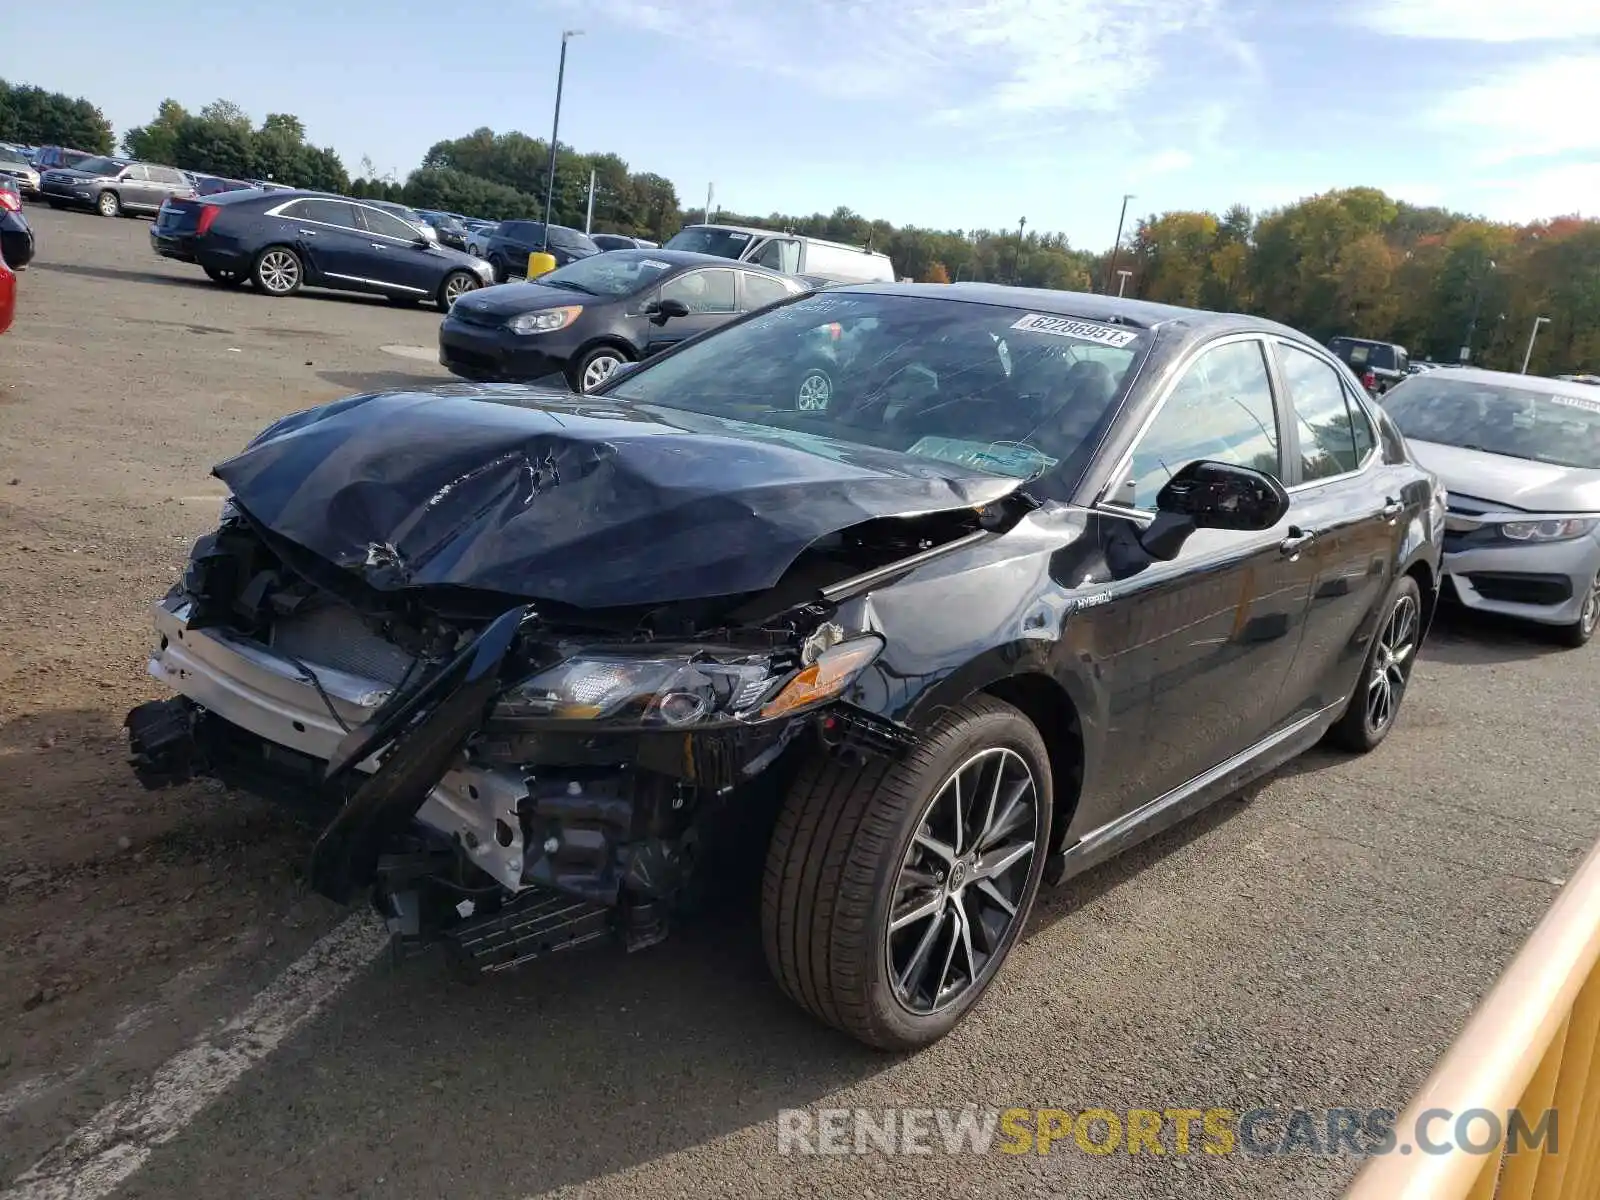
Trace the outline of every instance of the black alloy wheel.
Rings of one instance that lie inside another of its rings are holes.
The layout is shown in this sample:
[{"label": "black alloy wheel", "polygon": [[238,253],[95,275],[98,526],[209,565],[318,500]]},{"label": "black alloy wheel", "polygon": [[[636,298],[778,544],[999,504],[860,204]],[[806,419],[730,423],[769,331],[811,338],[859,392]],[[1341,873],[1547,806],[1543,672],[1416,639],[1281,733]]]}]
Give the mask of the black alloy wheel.
[{"label": "black alloy wheel", "polygon": [[768,853],[762,900],[763,941],[770,967],[786,993],[815,1016],[874,1048],[912,1050],[944,1037],[975,1006],[1021,934],[1041,881],[1050,843],[1053,787],[1048,752],[1037,730],[1018,709],[980,694],[949,710],[918,745],[901,756],[849,765],[820,751],[804,763],[781,808]]},{"label": "black alloy wheel", "polygon": [[1341,718],[1329,729],[1328,740],[1338,746],[1361,754],[1376,748],[1388,735],[1396,721],[1414,667],[1423,632],[1421,593],[1415,577],[1403,575],[1393,584],[1380,611],[1379,622],[1358,681]]}]

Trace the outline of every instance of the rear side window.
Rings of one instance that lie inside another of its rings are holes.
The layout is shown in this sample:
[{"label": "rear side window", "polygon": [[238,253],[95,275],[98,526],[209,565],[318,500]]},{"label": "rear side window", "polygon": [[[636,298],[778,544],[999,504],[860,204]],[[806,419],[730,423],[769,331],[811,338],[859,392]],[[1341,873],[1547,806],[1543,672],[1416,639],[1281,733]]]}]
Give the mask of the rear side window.
[{"label": "rear side window", "polygon": [[525,243],[531,243],[540,239],[541,229],[540,223],[525,221],[508,221],[501,224],[497,231],[498,235],[507,239]]},{"label": "rear side window", "polygon": [[355,216],[353,206],[345,202],[327,199],[306,199],[294,203],[284,210],[282,215],[290,219],[314,222],[352,229],[359,228]]},{"label": "rear side window", "polygon": [[747,311],[756,309],[783,298],[791,294],[781,280],[751,272],[741,272],[743,288],[743,299],[742,310]]},{"label": "rear side window", "polygon": [[566,250],[591,251],[599,249],[590,238],[577,231],[561,227],[551,227],[550,234],[550,240],[552,244]]},{"label": "rear side window", "polygon": [[[1334,367],[1302,349],[1279,342],[1276,351],[1294,413],[1300,448],[1302,482],[1312,482],[1355,471],[1364,455],[1358,452],[1354,423],[1343,383]],[[1372,431],[1366,431],[1369,446]]]},{"label": "rear side window", "polygon": [[129,181],[147,181],[150,177],[146,168],[140,165],[130,165],[121,171],[119,178]]},{"label": "rear side window", "polygon": [[1352,434],[1358,463],[1364,462],[1376,444],[1376,434],[1365,407],[1346,383],[1345,390],[1346,404],[1350,412]]}]

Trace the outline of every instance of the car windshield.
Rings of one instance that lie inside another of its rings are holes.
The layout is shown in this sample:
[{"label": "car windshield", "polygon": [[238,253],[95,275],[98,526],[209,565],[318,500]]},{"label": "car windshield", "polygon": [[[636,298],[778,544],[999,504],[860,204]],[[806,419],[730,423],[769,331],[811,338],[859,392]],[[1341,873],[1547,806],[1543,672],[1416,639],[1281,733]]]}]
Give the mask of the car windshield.
[{"label": "car windshield", "polygon": [[121,171],[127,164],[121,161],[105,157],[90,157],[81,160],[75,164],[74,169],[93,175],[114,175]]},{"label": "car windshield", "polygon": [[1408,438],[1574,468],[1600,469],[1600,395],[1552,394],[1521,387],[1456,378],[1450,372],[1431,372],[1413,377],[1391,389],[1383,405],[1402,432]]},{"label": "car windshield", "polygon": [[598,296],[620,297],[629,296],[654,284],[663,274],[671,269],[671,264],[642,252],[618,251],[584,258],[540,276],[538,284],[561,287]]},{"label": "car windshield", "polygon": [[779,435],[820,450],[840,442],[871,446],[1005,476],[1029,478],[1057,468],[1082,470],[1133,368],[1148,349],[1149,335],[1141,330],[1006,307],[923,297],[832,291],[773,308],[622,376],[606,393],[633,403],[698,414],[757,436]]},{"label": "car windshield", "polygon": [[732,259],[739,259],[749,245],[752,236],[749,232],[704,226],[692,226],[682,230],[667,241],[664,248],[707,254]]},{"label": "car windshield", "polygon": [[0,161],[25,165],[30,165],[25,157],[18,152],[8,149],[0,148]]}]

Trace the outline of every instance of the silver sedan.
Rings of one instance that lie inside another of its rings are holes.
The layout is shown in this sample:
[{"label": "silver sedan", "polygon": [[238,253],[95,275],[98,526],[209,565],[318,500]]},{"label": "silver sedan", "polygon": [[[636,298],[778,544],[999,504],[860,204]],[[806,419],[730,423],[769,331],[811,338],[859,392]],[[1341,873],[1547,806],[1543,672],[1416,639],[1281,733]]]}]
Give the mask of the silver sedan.
[{"label": "silver sedan", "polygon": [[1381,401],[1423,465],[1436,474],[1449,492],[1443,567],[1448,587],[1464,605],[1555,627],[1560,638],[1572,647],[1587,644],[1600,624],[1600,389],[1579,383],[1476,369],[1454,369],[1414,375],[1392,388]]}]

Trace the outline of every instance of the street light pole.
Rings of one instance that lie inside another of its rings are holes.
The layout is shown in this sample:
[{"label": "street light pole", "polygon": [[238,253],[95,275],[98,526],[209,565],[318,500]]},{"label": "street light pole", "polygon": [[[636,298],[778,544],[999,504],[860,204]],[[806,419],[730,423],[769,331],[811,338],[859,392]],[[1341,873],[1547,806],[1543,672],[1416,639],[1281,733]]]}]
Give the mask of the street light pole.
[{"label": "street light pole", "polygon": [[1131,275],[1131,270],[1125,269],[1118,269],[1116,273],[1119,279],[1118,298],[1123,298],[1125,286],[1127,280]]},{"label": "street light pole", "polygon": [[1549,323],[1551,319],[1543,316],[1538,316],[1535,320],[1521,365],[1520,373],[1527,374],[1536,338],[1542,324]]},{"label": "street light pole", "polygon": [[[1127,209],[1129,201],[1136,197],[1132,194],[1123,194],[1116,236],[1106,277],[1104,291],[1109,294],[1109,281],[1112,274],[1117,273],[1116,269],[1121,240],[1124,228]],[[1119,286],[1119,296],[1122,294]]]},{"label": "street light pole", "polygon": [[1479,278],[1475,292],[1465,341],[1459,352],[1459,361],[1466,365],[1470,360],[1473,342],[1475,337],[1481,304],[1483,288],[1489,273],[1496,269],[1496,262],[1491,259],[1487,265],[1487,271]]},{"label": "street light pole", "polygon": [[1024,232],[1026,224],[1026,216],[1019,218],[1018,244],[1014,264],[1014,284],[1021,284],[1020,264],[1024,238]]},{"label": "street light pole", "polygon": [[705,223],[709,225],[712,221],[712,210],[714,190],[714,183],[708,183],[707,199],[705,209]]},{"label": "street light pole", "polygon": [[554,185],[555,181],[561,100],[564,81],[564,70],[568,40],[582,34],[583,30],[564,30],[562,34],[552,134],[548,164],[546,200],[544,214],[542,252],[548,252],[549,242],[549,225],[552,218]]}]

